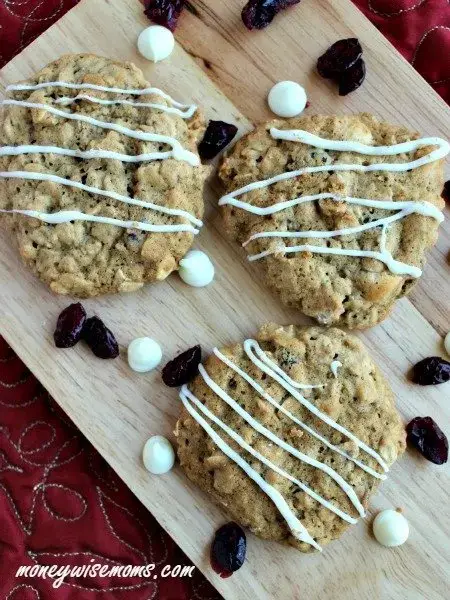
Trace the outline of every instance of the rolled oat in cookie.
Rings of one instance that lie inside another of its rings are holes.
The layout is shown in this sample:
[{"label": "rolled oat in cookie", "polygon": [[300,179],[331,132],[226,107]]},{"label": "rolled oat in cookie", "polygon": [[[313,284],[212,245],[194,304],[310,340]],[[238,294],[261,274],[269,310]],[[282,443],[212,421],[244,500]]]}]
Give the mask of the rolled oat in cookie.
[{"label": "rolled oat in cookie", "polygon": [[205,129],[205,121],[196,106],[183,104],[148,83],[140,70],[132,64],[87,54],[64,56],[44,68],[29,80],[9,87],[1,115],[0,180],[0,215],[15,236],[23,261],[56,293],[87,297],[113,292],[135,291],[148,282],[163,280],[174,270],[191,245],[202,224],[204,181],[210,169],[201,165],[197,149]]},{"label": "rolled oat in cookie", "polygon": [[[179,462],[189,478],[208,494],[239,524],[250,529],[259,537],[291,544],[303,552],[317,549],[340,536],[349,526],[365,515],[371,496],[405,448],[405,430],[395,406],[393,394],[382,374],[358,339],[338,329],[287,327],[269,324],[262,327],[257,338],[214,350],[200,367],[198,377],[181,388],[180,397],[183,407],[176,428]],[[342,364],[337,373],[333,372],[332,365],[337,359]]]},{"label": "rolled oat in cookie", "polygon": [[296,308],[325,325],[338,324],[353,328],[371,327],[388,316],[396,300],[407,293],[421,274],[427,250],[436,242],[438,225],[442,220],[443,157],[450,151],[447,141],[435,137],[423,138],[405,128],[381,122],[369,114],[341,116],[308,116],[262,124],[238,142],[222,162],[219,174],[227,193],[220,199],[226,228],[231,238],[241,243],[266,282],[280,297],[283,303]]}]

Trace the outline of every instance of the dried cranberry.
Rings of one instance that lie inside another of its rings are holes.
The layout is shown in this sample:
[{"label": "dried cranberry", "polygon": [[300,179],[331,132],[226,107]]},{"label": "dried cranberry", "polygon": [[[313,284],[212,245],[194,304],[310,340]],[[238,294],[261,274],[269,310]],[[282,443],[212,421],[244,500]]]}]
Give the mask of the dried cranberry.
[{"label": "dried cranberry", "polygon": [[450,180],[449,180],[445,182],[442,194],[442,198],[448,203],[450,203]]},{"label": "dried cranberry", "polygon": [[119,354],[119,348],[115,337],[112,332],[108,329],[100,318],[95,316],[86,320],[82,333],[83,338],[96,356],[103,359],[116,358]]},{"label": "dried cranberry", "polygon": [[173,387],[180,386],[192,380],[197,373],[199,365],[201,361],[201,349],[200,345],[197,345],[180,354],[166,364],[162,371],[162,379],[166,386]]},{"label": "dried cranberry", "polygon": [[175,30],[178,22],[178,19],[184,7],[184,0],[145,0],[144,4],[145,8],[144,13],[150,20],[173,31]]},{"label": "dried cranberry", "polygon": [[363,59],[359,59],[354,65],[345,71],[340,75],[338,79],[339,87],[339,95],[344,96],[354,91],[360,87],[364,80],[366,75],[366,70],[365,63]]},{"label": "dried cranberry", "polygon": [[67,348],[75,346],[81,336],[82,330],[86,320],[86,312],[81,303],[75,303],[70,305],[61,312],[58,318],[56,328],[54,334],[54,341],[57,348]]},{"label": "dried cranberry", "polygon": [[241,527],[234,522],[230,522],[217,529],[211,548],[211,566],[222,578],[226,578],[230,576],[242,566],[245,560],[246,552],[246,538],[245,533]]},{"label": "dried cranberry", "polygon": [[450,378],[450,362],[447,361],[439,357],[430,357],[424,359],[416,364],[413,368],[412,378],[413,382],[422,385],[433,385],[447,382]]},{"label": "dried cranberry", "polygon": [[289,7],[299,3],[301,0],[250,0],[245,6],[242,11],[242,19],[248,30],[257,29],[262,29],[268,26],[272,21],[278,12]]},{"label": "dried cranberry", "polygon": [[317,60],[317,68],[320,75],[325,78],[334,78],[353,66],[362,56],[362,48],[357,38],[347,38],[336,42]]},{"label": "dried cranberry", "polygon": [[448,459],[448,441],[445,435],[431,417],[416,417],[406,426],[407,438],[407,442],[417,448],[426,459],[438,465],[446,463]]},{"label": "dried cranberry", "polygon": [[230,143],[237,133],[238,129],[235,125],[223,122],[224,121],[215,121],[211,120],[209,123],[203,138],[198,147],[198,151],[201,159],[206,160],[212,159]]}]

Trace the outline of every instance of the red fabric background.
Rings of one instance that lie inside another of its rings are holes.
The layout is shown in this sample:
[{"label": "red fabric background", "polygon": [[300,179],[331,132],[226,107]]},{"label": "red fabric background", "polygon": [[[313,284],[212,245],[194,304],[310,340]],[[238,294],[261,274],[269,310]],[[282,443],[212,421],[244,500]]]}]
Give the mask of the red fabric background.
[{"label": "red fabric background", "polygon": [[[164,531],[68,420],[33,376],[0,338],[0,596],[9,600],[217,600],[221,598],[198,572],[193,579],[70,580],[57,591],[46,581],[17,581],[13,575],[20,564],[86,564],[92,559],[109,564],[144,564],[152,561],[159,565],[156,571],[166,564],[188,564],[188,560]],[[442,96],[450,104],[450,0],[354,0],[354,2]],[[0,0],[0,67],[78,2],[77,0]]]},{"label": "red fabric background", "polygon": [[[450,4],[449,0],[352,0],[373,23],[392,43],[445,100],[450,104]],[[413,94],[415,90],[405,90],[405,94],[409,93]]]},{"label": "red fabric background", "polygon": [[0,337],[0,599],[16,600],[220,600],[220,596],[197,569],[193,578],[159,579],[120,578],[70,579],[56,591],[48,580],[15,578],[16,569],[22,565],[45,564],[85,566],[92,559],[103,564],[143,565],[156,562],[156,575],[164,565],[191,564],[183,553],[68,419],[25,366]]}]

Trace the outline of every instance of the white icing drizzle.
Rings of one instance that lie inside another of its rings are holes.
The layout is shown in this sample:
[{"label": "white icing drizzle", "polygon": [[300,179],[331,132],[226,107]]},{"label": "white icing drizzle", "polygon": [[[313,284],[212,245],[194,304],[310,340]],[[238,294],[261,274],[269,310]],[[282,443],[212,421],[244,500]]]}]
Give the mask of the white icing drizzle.
[{"label": "white icing drizzle", "polygon": [[342,363],[340,361],[336,360],[334,360],[330,365],[330,369],[335,379],[336,378],[338,377],[338,369],[342,367]]},{"label": "white icing drizzle", "polygon": [[118,94],[142,96],[147,95],[158,95],[170,102],[174,106],[180,108],[191,108],[192,105],[183,104],[175,100],[168,94],[157,88],[152,87],[140,89],[130,89],[104,86],[86,83],[79,84],[60,81],[55,81],[51,82],[45,82],[33,85],[25,84],[12,84],[7,86],[6,91],[30,91],[55,87],[59,87],[64,89],[79,90],[94,90]]},{"label": "white icing drizzle", "polygon": [[279,252],[288,253],[307,252],[325,254],[330,254],[363,258],[373,258],[384,263],[393,274],[400,275],[408,275],[414,278],[420,277],[422,273],[420,268],[395,260],[385,246],[386,236],[386,230],[384,226],[381,233],[380,245],[382,249],[380,252],[349,249],[341,250],[343,249],[322,246],[310,245],[304,245],[290,246],[280,245],[275,248],[247,257],[251,262]]},{"label": "white icing drizzle", "polygon": [[379,473],[370,467],[361,462],[330,442],[324,437],[296,417],[288,410],[284,406],[277,403],[259,384],[244,371],[236,365],[215,347],[212,352],[223,362],[237,373],[259,393],[262,397],[295,423],[326,446],[337,453],[359,466],[360,468],[376,478],[382,480],[386,479],[386,475]]},{"label": "white icing drizzle", "polygon": [[302,196],[291,200],[278,203],[265,207],[259,207],[236,199],[235,195],[240,195],[257,188],[246,189],[253,184],[249,185],[224,196],[219,200],[219,205],[231,205],[251,213],[263,216],[273,214],[294,206],[305,203],[318,200],[330,200],[369,207],[378,208],[389,210],[410,210],[414,209],[420,214],[432,217],[441,222],[445,219],[442,212],[434,205],[426,201],[400,201],[376,200],[357,198],[330,193],[329,192],[312,195]]},{"label": "white icing drizzle", "polygon": [[[110,159],[133,163],[167,159],[172,157],[187,162],[193,166],[201,164],[199,158],[193,153],[187,150],[173,137],[148,132],[136,131],[120,125],[98,120],[86,115],[59,110],[46,104],[7,99],[1,103],[7,105],[14,105],[45,110],[60,117],[85,122],[95,126],[116,131],[134,139],[165,144],[171,147],[171,151],[145,153],[134,156],[106,150],[94,149],[84,151],[54,146],[26,145],[0,147],[0,156],[16,156],[24,154],[56,154],[84,159]],[[58,81],[41,83],[36,85],[20,84],[7,86],[7,91],[36,90],[57,87],[75,90],[94,90],[118,94],[137,95],[158,95],[169,102],[171,106],[155,103],[135,102],[124,99],[105,100],[82,94],[73,98],[67,97],[57,98],[54,103],[68,105],[80,99],[105,105],[120,104],[151,108],[178,115],[184,118],[191,118],[197,109],[196,105],[186,105],[176,101],[158,88],[132,89],[113,88],[91,84],[79,84]],[[180,217],[197,226],[202,227],[202,221],[186,211],[163,206],[122,195],[112,191],[105,190],[51,174],[25,171],[0,172],[0,178],[17,178],[40,181],[46,181],[83,190],[89,193],[107,197],[126,204],[138,206],[164,214]],[[38,219],[44,222],[54,224],[77,220],[97,222],[128,228],[138,229],[150,232],[187,232],[196,234],[200,231],[189,224],[165,225],[156,225],[143,222],[124,220],[84,213],[77,210],[65,210],[49,214],[41,211],[12,209],[0,212],[20,214]]]},{"label": "white icing drizzle", "polygon": [[290,530],[294,537],[311,545],[321,552],[321,548],[309,534],[306,529],[297,518],[279,491],[264,480],[258,472],[254,470],[251,466],[218,435],[199,413],[195,411],[189,403],[186,393],[186,389],[183,385],[180,396],[184,406],[191,415],[201,426],[211,438],[221,451],[238,465],[271,499],[279,511],[286,521]]},{"label": "white icing drizzle", "polygon": [[[333,140],[322,138],[304,130],[280,130],[276,128],[270,128],[271,136],[275,139],[279,139],[288,141],[299,142],[321,149],[330,150],[335,150],[340,152],[347,151],[370,156],[390,156],[413,152],[422,147],[433,146],[438,146],[437,149],[415,161],[408,163],[401,163],[385,164],[383,170],[396,171],[405,171],[440,159],[446,156],[450,151],[450,144],[444,139],[437,137],[428,137],[387,146],[372,146],[349,140]],[[370,165],[367,167],[383,166],[381,165]],[[353,168],[354,165],[347,165]],[[415,165],[412,167],[408,165]]]},{"label": "white icing drizzle", "polygon": [[165,214],[182,217],[199,226],[203,225],[201,221],[186,211],[179,209],[174,209],[164,206],[157,205],[150,202],[146,202],[141,200],[124,196],[115,192],[102,189],[86,185],[80,182],[63,178],[52,174],[24,171],[0,171],[0,178],[16,178],[29,180],[48,181],[62,185],[77,188],[90,193],[107,197],[130,205],[134,205],[153,210]]},{"label": "white icing drizzle", "polygon": [[205,382],[211,390],[223,400],[238,414],[256,431],[280,447],[287,452],[301,461],[322,471],[331,477],[344,492],[361,516],[365,516],[364,508],[358,498],[352,487],[333,469],[327,465],[303,453],[284,441],[257,421],[234,400],[213,380],[209,376],[204,367],[200,363],[199,368],[199,372]]},{"label": "white icing drizzle", "polygon": [[75,210],[59,211],[52,213],[46,213],[34,210],[10,209],[11,210],[0,209],[0,213],[20,214],[37,219],[50,224],[57,224],[69,222],[74,220],[96,222],[117,226],[124,228],[135,229],[151,232],[188,232],[196,234],[200,231],[189,225],[157,225],[141,222],[128,220],[128,221],[107,217],[85,213]]},{"label": "white icing drizzle", "polygon": [[22,154],[56,154],[78,158],[88,159],[98,159],[102,158],[118,160],[122,162],[126,162],[133,163],[159,160],[163,160],[171,157],[171,152],[155,152],[136,155],[129,155],[106,150],[93,149],[85,151],[68,149],[56,146],[24,145],[6,146],[0,147],[0,156],[16,156]]},{"label": "white icing drizzle", "polygon": [[325,499],[303,483],[273,463],[247,443],[244,439],[222,421],[203,404],[198,399],[188,388],[185,384],[180,391],[190,400],[212,421],[222,429],[229,436],[237,442],[242,448],[271,469],[292,482],[308,495],[350,524],[357,524],[357,519],[349,515]]},{"label": "white icing drizzle", "polygon": [[[247,355],[254,364],[283,387],[306,408],[316,416],[325,422],[325,423],[353,441],[359,448],[363,450],[375,459],[386,473],[390,470],[379,454],[360,440],[357,437],[326,414],[321,411],[313,404],[296,391],[293,387],[288,384],[284,378],[281,378],[268,366],[271,362],[260,347],[256,340],[249,339],[244,342],[244,349]],[[252,351],[256,352],[261,360],[259,360]]]},{"label": "white icing drizzle", "polygon": [[186,162],[192,166],[197,166],[201,163],[199,157],[191,151],[184,149],[178,140],[169,136],[149,132],[137,131],[121,125],[96,119],[92,117],[82,114],[72,113],[55,108],[47,104],[30,102],[10,99],[4,99],[2,104],[7,105],[22,106],[27,108],[44,110],[59,117],[82,122],[108,130],[112,130],[129,137],[143,141],[160,143],[169,145],[172,149],[170,155],[177,160],[181,160]]},{"label": "white icing drizzle", "polygon": [[138,108],[150,108],[171,114],[175,114],[184,119],[190,119],[195,113],[197,109],[197,105],[191,105],[184,111],[176,107],[155,103],[134,102],[129,100],[122,100],[118,99],[112,100],[107,100],[98,98],[84,94],[80,94],[74,97],[64,97],[56,99],[55,103],[67,106],[74,103],[79,100],[83,100],[94,103],[105,105],[127,105]]},{"label": "white icing drizzle", "polygon": [[441,138],[433,137],[419,139],[389,146],[371,146],[351,141],[328,140],[302,130],[280,130],[273,127],[270,131],[272,138],[307,144],[319,148],[328,150],[347,151],[374,156],[388,156],[414,151],[423,146],[439,146],[435,150],[416,160],[404,163],[375,163],[370,165],[348,164],[329,164],[286,172],[265,180],[253,182],[222,197],[218,205],[232,205],[254,214],[263,215],[272,214],[303,203],[326,199],[382,209],[399,211],[394,215],[355,227],[331,231],[273,231],[256,233],[243,243],[243,247],[258,238],[280,237],[285,238],[309,238],[322,239],[355,234],[381,226],[381,248],[380,252],[340,248],[306,244],[295,246],[280,245],[257,254],[247,257],[251,262],[276,253],[308,252],[346,256],[374,258],[383,262],[393,274],[408,275],[412,277],[420,277],[422,271],[417,267],[395,260],[386,246],[386,226],[411,214],[419,214],[434,218],[441,223],[444,217],[437,207],[428,202],[398,202],[347,197],[328,193],[324,193],[297,198],[267,207],[256,207],[237,199],[240,195],[309,173],[333,171],[393,171],[402,172],[417,168],[440,159],[450,153],[450,144]]},{"label": "white icing drizzle", "polygon": [[[276,231],[262,232],[254,234],[243,243],[244,247],[252,241],[256,239],[270,237],[303,238],[307,238],[326,239],[338,236],[344,236],[359,233],[371,229],[392,223],[414,213],[429,216],[436,217],[440,222],[444,219],[443,214],[434,205],[424,202],[403,202],[406,206],[404,209],[393,215],[367,223],[358,226],[329,231],[318,231],[312,230],[300,232],[294,231]],[[383,208],[382,206],[377,208]]]}]

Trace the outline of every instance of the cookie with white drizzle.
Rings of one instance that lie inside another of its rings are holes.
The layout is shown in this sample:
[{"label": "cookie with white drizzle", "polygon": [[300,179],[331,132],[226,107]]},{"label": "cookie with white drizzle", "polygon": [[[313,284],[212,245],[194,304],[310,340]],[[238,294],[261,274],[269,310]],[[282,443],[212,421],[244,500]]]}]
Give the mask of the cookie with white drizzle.
[{"label": "cookie with white drizzle", "polygon": [[239,141],[222,162],[219,174],[228,192],[220,200],[227,229],[231,237],[241,243],[269,286],[277,292],[285,304],[295,307],[324,325],[339,324],[358,329],[374,325],[388,316],[396,300],[407,293],[421,274],[426,252],[436,242],[438,225],[442,220],[443,159],[450,150],[448,142],[439,138],[422,138],[405,128],[381,122],[368,114],[341,116],[309,116],[263,124]]},{"label": "cookie with white drizzle", "polygon": [[148,83],[135,65],[92,55],[67,55],[50,64],[29,80],[9,87],[0,113],[2,138],[0,153],[0,216],[15,234],[23,261],[56,293],[87,297],[113,292],[134,291],[146,283],[164,279],[175,270],[202,226],[204,181],[210,169],[200,164],[197,147],[205,128],[204,119],[195,105],[184,104]]},{"label": "cookie with white drizzle", "polygon": [[[371,495],[386,476],[390,466],[403,453],[405,446],[405,431],[395,407],[393,395],[386,381],[358,339],[337,329],[286,327],[269,324],[262,327],[256,339],[214,350],[193,382],[181,389],[180,396],[183,407],[176,429],[180,462],[188,477],[211,496],[233,519],[263,538],[289,543],[305,552],[316,549],[339,537],[348,526],[364,516]],[[335,377],[330,366],[338,359],[342,364]]]}]

